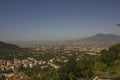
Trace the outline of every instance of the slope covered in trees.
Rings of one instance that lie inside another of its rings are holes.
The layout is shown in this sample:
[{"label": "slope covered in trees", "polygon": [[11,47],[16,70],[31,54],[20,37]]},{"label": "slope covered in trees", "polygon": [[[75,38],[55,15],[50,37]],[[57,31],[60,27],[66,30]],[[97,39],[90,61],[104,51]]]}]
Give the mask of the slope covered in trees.
[{"label": "slope covered in trees", "polygon": [[92,79],[96,76],[102,77],[107,79],[108,77],[111,80],[120,80],[120,44],[117,44],[109,48],[109,50],[103,50],[99,53],[102,55],[98,56],[86,56],[79,61],[76,61],[76,59],[71,58],[64,66],[59,69],[59,72],[58,70],[60,80],[94,80]]},{"label": "slope covered in trees", "polygon": [[5,43],[0,41],[0,54],[4,53],[2,54],[9,53],[15,53],[15,51],[17,51],[21,49],[21,48],[16,45],[12,44]]},{"label": "slope covered in trees", "polygon": [[18,49],[21,48],[17,46],[17,45],[5,43],[0,41],[0,49]]}]

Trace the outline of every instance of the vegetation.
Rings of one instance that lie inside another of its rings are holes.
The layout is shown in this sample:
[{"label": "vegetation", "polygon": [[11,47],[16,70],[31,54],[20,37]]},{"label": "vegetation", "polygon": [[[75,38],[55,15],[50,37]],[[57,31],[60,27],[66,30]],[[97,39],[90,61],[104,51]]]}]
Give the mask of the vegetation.
[{"label": "vegetation", "polygon": [[88,58],[88,56],[84,58],[79,61],[76,62],[74,58],[73,60],[73,58],[68,61],[68,63],[67,63],[62,67],[61,68],[59,71],[59,76],[60,80],[88,80],[92,79],[92,77],[96,75],[101,76],[108,77],[112,79],[113,80],[119,80],[120,78],[120,44],[117,44],[109,48],[109,50],[103,50],[100,52],[101,56],[95,56],[95,58],[91,58],[90,55]]},{"label": "vegetation", "polygon": [[22,49],[16,45],[12,44],[4,43],[5,42],[0,42],[0,54],[14,54],[20,51]]},{"label": "vegetation", "polygon": [[[60,68],[59,69],[55,69],[49,66],[46,68],[42,69],[41,66],[41,65],[30,68],[21,68],[21,72],[25,73],[29,78],[29,80],[91,80],[96,76],[107,77],[111,79],[112,80],[120,80],[120,44],[115,44],[117,45],[114,45],[107,50],[103,50],[99,53],[97,53],[101,55],[84,55],[83,57],[83,53],[81,58],[80,56],[80,60],[77,60],[77,55],[73,54],[76,52],[72,52],[73,55],[71,56],[66,56],[66,57],[68,60],[68,62],[64,63],[59,63]],[[33,58],[36,58],[38,60],[42,59],[46,61],[50,60],[52,58],[60,56],[58,54],[51,51],[52,52],[44,52],[44,54],[40,54],[43,52],[37,51],[39,52],[33,52],[38,54],[36,55],[32,54],[34,53],[28,53],[32,51],[29,49],[22,49],[22,52],[17,53],[20,54],[22,53],[22,55],[16,55],[19,59],[23,59],[32,56],[36,56]],[[10,59],[8,58],[12,59],[13,57],[13,55],[6,55],[7,56],[4,58]],[[15,46],[12,46],[17,48],[14,50],[18,50],[19,48]],[[3,47],[0,49],[6,48],[8,47]],[[44,66],[43,64],[42,66]]]},{"label": "vegetation", "polygon": [[77,62],[74,58],[70,58],[68,62],[62,67],[61,68],[59,71],[59,76],[60,80],[73,80],[84,79],[91,78],[94,72],[93,73],[93,68],[94,62],[90,59],[89,58],[81,59],[81,60]]}]

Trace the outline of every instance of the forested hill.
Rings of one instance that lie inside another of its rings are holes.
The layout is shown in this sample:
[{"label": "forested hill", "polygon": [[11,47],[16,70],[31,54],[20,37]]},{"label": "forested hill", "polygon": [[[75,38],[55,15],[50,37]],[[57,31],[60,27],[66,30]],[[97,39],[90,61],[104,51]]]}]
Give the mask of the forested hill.
[{"label": "forested hill", "polygon": [[21,48],[16,45],[3,42],[0,41],[0,53],[12,53],[21,49]]}]

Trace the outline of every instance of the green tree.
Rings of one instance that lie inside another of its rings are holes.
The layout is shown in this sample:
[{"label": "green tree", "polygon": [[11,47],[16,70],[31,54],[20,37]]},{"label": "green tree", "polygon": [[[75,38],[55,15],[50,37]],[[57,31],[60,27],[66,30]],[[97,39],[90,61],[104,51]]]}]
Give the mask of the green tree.
[{"label": "green tree", "polygon": [[101,61],[108,65],[109,66],[111,66],[114,62],[115,60],[119,59],[120,51],[120,44],[117,44],[109,48],[109,50],[103,50],[99,53],[101,53]]},{"label": "green tree", "polygon": [[80,61],[76,62],[76,59],[72,58],[70,58],[68,62],[67,62],[65,66],[64,64],[64,66],[60,68],[59,73],[60,80],[71,80],[84,79],[84,80],[88,78],[88,79],[92,77],[94,73],[93,71],[94,61],[93,60],[88,58],[82,59]]}]

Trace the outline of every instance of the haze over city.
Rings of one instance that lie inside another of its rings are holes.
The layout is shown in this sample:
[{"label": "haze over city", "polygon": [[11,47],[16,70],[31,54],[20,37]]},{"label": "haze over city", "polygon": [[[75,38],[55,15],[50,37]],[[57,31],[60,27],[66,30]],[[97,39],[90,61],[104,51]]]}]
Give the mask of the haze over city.
[{"label": "haze over city", "polygon": [[106,34],[111,33],[120,35],[119,34],[120,28],[117,27],[116,24],[120,23],[120,0],[0,0],[0,40],[5,41],[23,41],[42,40],[61,40],[76,39],[80,39],[92,36],[98,33],[104,33]]}]

